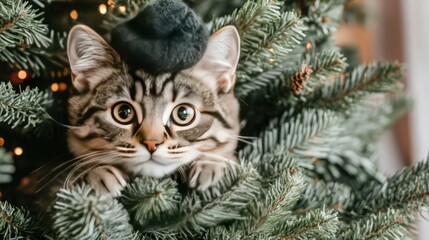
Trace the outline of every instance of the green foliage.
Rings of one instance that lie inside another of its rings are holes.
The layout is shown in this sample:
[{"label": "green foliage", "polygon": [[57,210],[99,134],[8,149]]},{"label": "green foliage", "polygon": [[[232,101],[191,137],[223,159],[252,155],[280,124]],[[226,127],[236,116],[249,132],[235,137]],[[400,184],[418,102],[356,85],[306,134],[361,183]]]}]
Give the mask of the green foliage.
[{"label": "green foliage", "polygon": [[347,185],[333,182],[325,182],[323,181],[313,182],[309,182],[301,195],[301,198],[294,208],[295,210],[300,212],[304,211],[323,207],[330,208],[334,208],[340,211],[348,206],[354,199],[354,194],[351,188]]},{"label": "green foliage", "polygon": [[257,1],[247,1],[240,10],[235,10],[231,15],[215,19],[213,22],[212,32],[213,32],[226,25],[232,24],[237,27],[241,38],[241,52],[240,61],[237,72],[238,80],[238,84],[249,81],[256,76],[278,66],[277,59],[281,62],[283,57],[287,54],[291,52],[296,44],[301,42],[304,28],[301,21],[295,12],[286,12],[282,11],[283,2],[274,0],[259,0]]},{"label": "green foliage", "polygon": [[332,0],[330,1],[308,1],[308,11],[306,16],[304,20],[307,26],[309,26],[308,30],[307,35],[310,36],[311,42],[319,43],[331,38],[342,18],[343,12],[343,4],[346,0]]},{"label": "green foliage", "polygon": [[15,207],[7,202],[0,202],[0,235],[2,239],[34,239],[41,236],[40,231],[40,219],[35,219],[28,211],[23,208]]},{"label": "green foliage", "polygon": [[412,235],[409,230],[411,226],[404,215],[402,211],[389,208],[385,211],[379,212],[376,214],[370,214],[369,216],[357,221],[355,221],[351,224],[346,226],[341,233],[341,239],[414,239]]},{"label": "green foliage", "polygon": [[271,230],[270,232],[278,238],[293,239],[335,239],[339,224],[339,220],[336,212],[332,210],[321,209],[317,209],[306,212],[304,216],[290,216],[287,218],[282,220],[278,220],[276,225],[272,226]]},{"label": "green foliage", "polygon": [[10,182],[12,180],[12,176],[11,175],[15,172],[15,168],[13,164],[13,158],[11,153],[7,153],[4,149],[5,148],[0,147],[0,184],[2,184]]},{"label": "green foliage", "polygon": [[[178,214],[177,209],[181,197],[178,192],[176,184],[172,179],[157,180],[149,177],[139,179],[135,179],[134,182],[127,186],[124,190],[121,199],[125,207],[130,213],[134,221],[139,225],[145,228],[150,228],[150,225],[161,225],[168,220],[169,215],[174,215]],[[164,219],[161,217],[167,217]]]},{"label": "green foliage", "polygon": [[386,179],[385,183],[373,183],[367,187],[365,191],[363,191],[353,206],[353,208],[356,212],[361,214],[372,213],[376,213],[380,211],[384,211],[389,208],[399,209],[409,213],[420,211],[422,207],[427,207],[429,200],[429,185],[425,182],[429,176],[429,154],[425,161],[419,162],[415,166],[403,169],[403,170]]},{"label": "green foliage", "polygon": [[42,122],[46,119],[44,108],[46,108],[53,103],[51,96],[48,92],[42,92],[37,89],[33,89],[27,88],[19,93],[15,92],[12,85],[9,83],[0,82],[0,122],[7,123],[13,128],[20,126],[25,128],[34,127]]},{"label": "green foliage", "polygon": [[46,57],[46,50],[52,42],[52,37],[49,36],[48,26],[42,22],[42,12],[35,9],[26,1],[20,0],[15,1],[11,0],[2,1],[0,8],[0,61],[7,63],[12,64],[17,68],[30,70],[38,74],[45,66],[42,59]]},{"label": "green foliage", "polygon": [[129,215],[122,205],[110,195],[104,195],[94,194],[92,189],[88,186],[83,185],[79,185],[69,189],[61,189],[58,195],[58,199],[53,207],[56,211],[54,218],[54,228],[58,233],[58,237],[62,239],[130,239],[133,235],[131,226],[129,223]]},{"label": "green foliage", "polygon": [[175,229],[181,233],[192,236],[196,233],[202,233],[208,228],[234,221],[241,221],[246,218],[243,214],[245,213],[248,206],[259,198],[261,188],[258,174],[251,168],[231,165],[224,179],[214,188],[202,193],[195,191],[189,192],[182,200],[179,207],[180,211],[177,219],[174,219],[169,228]]},{"label": "green foliage", "polygon": [[397,63],[373,63],[375,64],[363,65],[358,67],[349,74],[340,76],[331,84],[327,84],[314,93],[311,100],[316,102],[320,106],[326,106],[330,108],[344,109],[344,104],[348,105],[357,99],[366,97],[368,94],[396,92],[400,91],[403,87],[402,83],[397,80],[403,78],[403,71],[401,66]]}]

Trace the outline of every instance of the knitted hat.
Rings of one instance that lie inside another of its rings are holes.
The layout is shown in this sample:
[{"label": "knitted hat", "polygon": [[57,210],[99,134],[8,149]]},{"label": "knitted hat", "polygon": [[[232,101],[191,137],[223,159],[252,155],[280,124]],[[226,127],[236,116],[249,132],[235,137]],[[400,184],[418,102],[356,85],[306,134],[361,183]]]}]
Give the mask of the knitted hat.
[{"label": "knitted hat", "polygon": [[176,72],[190,67],[197,63],[202,57],[206,48],[208,39],[208,33],[193,11],[185,4],[179,0],[158,0],[144,8],[136,17],[126,22],[119,25],[113,29],[111,41],[112,46],[131,67],[141,68],[150,73],[155,74],[170,72]]}]

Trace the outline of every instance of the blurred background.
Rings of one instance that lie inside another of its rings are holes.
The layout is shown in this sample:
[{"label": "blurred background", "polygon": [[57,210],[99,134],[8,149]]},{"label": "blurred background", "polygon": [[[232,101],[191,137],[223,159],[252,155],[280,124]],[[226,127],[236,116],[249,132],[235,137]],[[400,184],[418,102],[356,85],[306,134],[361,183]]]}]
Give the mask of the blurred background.
[{"label": "blurred background", "polygon": [[[407,74],[404,83],[414,101],[413,111],[394,125],[392,129],[381,137],[378,148],[380,159],[380,168],[387,174],[392,174],[402,167],[425,158],[429,148],[429,84],[427,71],[429,67],[429,15],[425,12],[429,7],[429,1],[411,0],[357,0],[348,2],[348,9],[362,8],[362,11],[356,9],[351,12],[362,12],[364,16],[354,13],[355,21],[350,21],[342,26],[337,33],[337,43],[342,46],[357,46],[360,52],[359,61],[364,62],[383,60],[392,61],[396,60],[406,63]],[[422,221],[418,226],[419,239],[429,239],[429,225],[428,221]],[[423,217],[428,219],[427,213]]]}]

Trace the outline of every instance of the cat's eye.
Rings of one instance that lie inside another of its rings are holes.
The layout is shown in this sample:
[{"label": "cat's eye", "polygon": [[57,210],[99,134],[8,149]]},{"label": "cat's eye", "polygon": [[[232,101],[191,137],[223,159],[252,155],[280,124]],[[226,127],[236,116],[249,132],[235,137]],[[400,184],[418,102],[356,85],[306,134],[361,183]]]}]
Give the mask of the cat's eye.
[{"label": "cat's eye", "polygon": [[191,124],[195,119],[196,114],[193,106],[189,104],[180,104],[173,109],[171,118],[173,122],[173,123],[179,126],[186,126]]},{"label": "cat's eye", "polygon": [[115,104],[112,109],[112,116],[115,121],[121,124],[131,124],[134,119],[135,115],[135,111],[133,107],[130,103],[124,102],[118,102],[120,103]]}]

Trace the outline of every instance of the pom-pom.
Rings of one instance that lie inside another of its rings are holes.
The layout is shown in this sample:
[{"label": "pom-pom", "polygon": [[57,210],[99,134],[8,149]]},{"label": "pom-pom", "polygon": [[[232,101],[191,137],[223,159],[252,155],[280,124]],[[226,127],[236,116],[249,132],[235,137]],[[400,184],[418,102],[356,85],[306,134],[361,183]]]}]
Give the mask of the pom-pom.
[{"label": "pom-pom", "polygon": [[136,17],[129,21],[119,25],[112,31],[112,45],[125,61],[132,67],[141,68],[150,73],[155,74],[170,72],[176,72],[190,67],[197,63],[203,55],[207,45],[208,36],[208,32],[192,10],[183,2],[175,0],[159,0],[143,9]]}]

